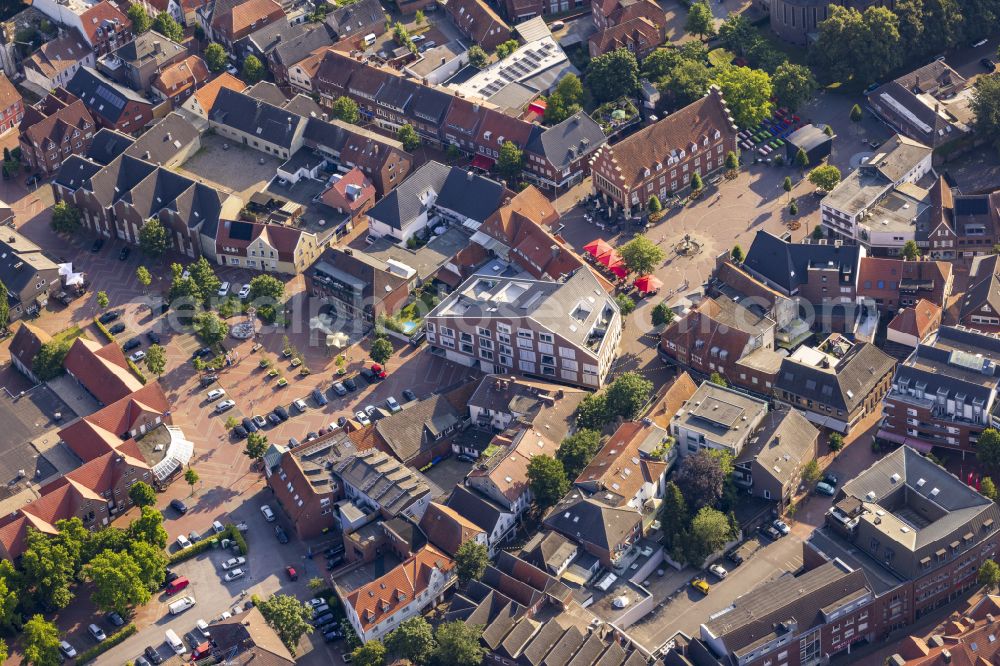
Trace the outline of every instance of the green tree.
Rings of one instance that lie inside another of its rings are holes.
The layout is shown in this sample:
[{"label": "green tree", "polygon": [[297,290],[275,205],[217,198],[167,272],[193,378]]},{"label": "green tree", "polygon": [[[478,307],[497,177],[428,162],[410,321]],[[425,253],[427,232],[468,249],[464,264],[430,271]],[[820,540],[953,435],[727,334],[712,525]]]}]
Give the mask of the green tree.
[{"label": "green tree", "polygon": [[193,34],[194,38],[200,42],[204,42],[206,38],[206,34],[204,28],[200,25],[195,25],[193,30]]},{"label": "green tree", "polygon": [[397,139],[402,143],[405,150],[411,152],[419,148],[421,144],[421,140],[419,135],[413,127],[407,123],[403,123],[397,131]]},{"label": "green tree", "polygon": [[994,560],[990,559],[985,561],[981,566],[978,573],[977,580],[979,584],[987,588],[987,592],[992,592],[1000,586],[1000,567]]},{"label": "green tree", "polygon": [[1000,432],[993,428],[988,428],[983,430],[978,439],[976,446],[976,453],[978,461],[991,472],[995,472],[1000,469]]},{"label": "green tree", "polygon": [[136,270],[136,277],[138,281],[144,288],[148,288],[151,283],[151,275],[148,269],[144,266],[139,265]]},{"label": "green tree", "polygon": [[422,25],[425,21],[425,13],[421,10],[417,10],[414,16],[414,21],[416,25]]},{"label": "green tree", "polygon": [[817,89],[817,83],[810,69],[805,66],[786,61],[777,67],[772,78],[773,91],[780,105],[795,110],[811,98]]},{"label": "green tree", "polygon": [[852,78],[862,82],[871,82],[886,74],[900,64],[902,48],[898,17],[890,11],[882,7],[870,7],[862,14],[857,9],[831,6],[828,18],[819,24],[818,37],[810,50],[810,58],[826,75],[830,81],[846,81]]},{"label": "green tree", "polygon": [[103,311],[109,306],[109,298],[107,292],[103,291],[98,291],[96,295],[96,302],[99,309]]},{"label": "green tree", "polygon": [[729,520],[725,514],[708,506],[701,508],[691,521],[690,538],[686,550],[689,562],[696,564],[700,563],[709,555],[717,551],[728,541],[732,538],[733,530]]},{"label": "green tree", "polygon": [[613,418],[617,416],[627,420],[637,418],[641,409],[645,406],[653,392],[653,384],[636,372],[625,372],[617,377],[606,389],[607,413]]},{"label": "green tree", "polygon": [[924,19],[924,0],[898,0],[893,9],[899,20],[899,29],[901,41],[907,55],[907,59],[918,57],[926,52],[923,35],[925,30]]},{"label": "green tree", "polygon": [[662,262],[665,256],[663,250],[645,236],[638,235],[619,249],[619,253],[629,273],[640,276],[652,273]]},{"label": "green tree", "polygon": [[311,631],[310,621],[312,617],[311,608],[301,602],[293,596],[277,594],[265,601],[260,601],[257,606],[268,624],[277,634],[291,654],[295,656],[299,641],[303,635]]},{"label": "green tree", "polygon": [[199,290],[203,304],[207,304],[211,299],[215,297],[221,285],[221,281],[216,275],[212,266],[203,255],[195,262],[189,265],[191,278]]},{"label": "green tree", "polygon": [[672,553],[675,545],[675,536],[687,529],[689,520],[689,511],[687,503],[679,486],[674,481],[670,481],[665,485],[664,496],[658,515],[661,525],[661,530],[664,536],[664,543]]},{"label": "green tree", "polygon": [[350,98],[345,96],[341,96],[336,99],[332,105],[331,110],[332,117],[347,123],[358,124],[360,120],[360,115],[359,108],[356,102]]},{"label": "green tree", "polygon": [[[9,322],[9,300],[5,297],[0,299],[0,331],[4,331],[8,328]],[[0,280],[0,294],[7,294],[8,292],[4,283]]]},{"label": "green tree", "polygon": [[477,43],[468,49],[467,54],[471,65],[480,69],[484,69],[489,64],[489,56]]},{"label": "green tree", "polygon": [[391,632],[385,639],[385,646],[388,651],[397,658],[409,660],[412,664],[426,664],[434,648],[435,644],[432,627],[422,615],[416,615],[402,622],[397,629]]},{"label": "green tree", "polygon": [[921,255],[921,251],[914,240],[909,240],[904,243],[901,253],[904,259],[912,261],[918,259]]},{"label": "green tree", "polygon": [[126,13],[132,24],[132,32],[137,36],[149,30],[152,24],[152,20],[144,8],[141,4],[135,3],[130,6]]},{"label": "green tree", "polygon": [[506,140],[501,146],[495,168],[499,175],[510,183],[513,183],[520,175],[524,162],[523,151],[515,144],[511,140]]},{"label": "green tree", "polygon": [[199,482],[200,478],[198,474],[193,468],[189,467],[184,474],[184,478],[185,482],[191,486],[191,495],[195,494],[194,493],[194,486]]},{"label": "green tree", "polygon": [[373,341],[369,355],[374,362],[384,365],[391,357],[394,351],[392,344],[387,338],[380,338]]},{"label": "green tree", "polygon": [[685,23],[685,31],[702,39],[706,37],[715,35],[714,18],[710,6],[706,0],[699,0],[690,6]]},{"label": "green tree", "polygon": [[654,306],[651,314],[653,326],[668,325],[673,321],[676,316],[674,312],[665,301],[663,301]]},{"label": "green tree", "polygon": [[789,204],[788,209],[790,215],[794,217],[798,214],[799,210],[796,200],[792,199]]},{"label": "green tree", "polygon": [[440,624],[436,629],[435,634],[436,645],[431,656],[431,663],[440,666],[480,666],[487,653],[481,644],[483,625],[471,625],[459,620]]},{"label": "green tree", "polygon": [[741,127],[753,127],[772,114],[773,108],[772,98],[773,90],[770,76],[764,71],[750,69],[749,67],[730,67],[722,70],[716,77],[716,82],[719,86],[737,125]]},{"label": "green tree", "polygon": [[641,65],[641,72],[643,77],[652,81],[659,81],[665,77],[678,65],[684,60],[681,55],[680,51],[672,46],[667,46],[656,49],[644,59]]},{"label": "green tree", "polygon": [[151,506],[156,503],[156,493],[154,488],[148,484],[142,481],[138,481],[129,488],[128,494],[131,501],[134,505],[140,507]]},{"label": "green tree", "polygon": [[739,263],[744,263],[745,255],[742,249],[738,243],[733,248],[731,252],[731,257],[734,262]]},{"label": "green tree", "polygon": [[603,393],[593,393],[585,396],[578,406],[577,411],[576,422],[578,427],[583,428],[601,430],[609,420],[607,409],[606,395]]},{"label": "green tree", "polygon": [[562,464],[569,480],[576,479],[588,464],[600,448],[601,436],[599,431],[583,428],[568,436],[562,440],[556,454],[556,457]]},{"label": "green tree", "polygon": [[140,567],[128,552],[105,551],[93,558],[84,570],[84,577],[95,585],[91,598],[95,605],[104,612],[116,612],[124,616],[133,607],[146,603],[150,598],[150,592],[141,576]]},{"label": "green tree", "polygon": [[700,192],[704,188],[704,184],[702,179],[699,173],[695,172],[692,177],[691,182],[691,188],[692,192]]},{"label": "green tree", "polygon": [[255,461],[261,460],[267,451],[269,447],[268,439],[266,435],[261,432],[253,432],[248,434],[244,451],[244,455]]},{"label": "green tree", "polygon": [[221,342],[225,337],[228,331],[228,326],[222,321],[220,317],[213,312],[202,312],[194,317],[194,325],[195,331],[201,341],[210,346],[213,346]]},{"label": "green tree", "polygon": [[510,39],[498,45],[495,52],[499,60],[505,58],[514,52],[520,45],[516,39]]},{"label": "green tree", "polygon": [[459,580],[463,585],[472,580],[479,580],[484,573],[489,560],[488,550],[486,546],[473,540],[469,540],[462,544],[455,553],[456,572]]},{"label": "green tree", "polygon": [[980,491],[984,496],[993,501],[997,501],[998,495],[997,487],[989,476],[987,476],[982,478],[980,486]]},{"label": "green tree", "polygon": [[793,184],[791,178],[787,175],[782,182],[782,188],[786,193],[790,194],[793,188]]},{"label": "green tree", "polygon": [[799,167],[803,171],[809,165],[809,161],[808,156],[804,149],[799,148],[795,155],[794,160],[795,166]]},{"label": "green tree", "polygon": [[146,351],[144,362],[148,370],[159,377],[164,372],[166,365],[166,357],[164,347],[158,344],[152,344]]},{"label": "green tree", "polygon": [[357,666],[381,666],[385,663],[386,649],[382,642],[378,640],[371,640],[366,643],[354,649],[351,656],[353,663]]},{"label": "green tree", "polygon": [[248,55],[244,60],[241,72],[243,80],[248,84],[253,84],[262,80],[266,73],[262,63],[255,55]]},{"label": "green tree", "polygon": [[708,381],[719,386],[726,387],[728,386],[728,383],[724,377],[717,371],[714,371],[710,376]]},{"label": "green tree", "polygon": [[925,53],[935,53],[956,46],[961,38],[963,23],[962,8],[956,0],[923,0],[923,11],[925,25],[934,26],[933,30],[925,30],[921,36]]},{"label": "green tree", "polygon": [[183,27],[166,12],[160,12],[155,17],[152,24],[152,29],[171,40],[178,43],[182,43],[184,38],[183,31]]},{"label": "green tree", "polygon": [[546,99],[546,105],[543,116],[543,122],[547,125],[555,125],[563,121],[579,110],[579,106],[568,106],[562,96],[556,90]]},{"label": "green tree", "polygon": [[220,72],[225,69],[227,62],[227,54],[223,46],[217,42],[213,42],[204,49],[204,58],[209,69],[213,72]]},{"label": "green tree", "polygon": [[571,107],[582,105],[584,98],[584,92],[582,83],[576,75],[572,73],[567,73],[559,81],[556,86],[555,92],[558,93],[565,103]]},{"label": "green tree", "polygon": [[841,177],[841,172],[836,166],[829,164],[816,167],[808,175],[809,182],[824,191],[828,192],[832,190],[839,184]]},{"label": "green tree", "polygon": [[840,451],[843,447],[844,444],[843,437],[840,433],[833,432],[835,433],[831,433],[828,439],[828,445],[831,451],[836,452]]},{"label": "green tree", "polygon": [[817,461],[815,459],[809,461],[803,468],[801,478],[803,483],[807,485],[812,485],[819,481],[822,477],[822,472]]},{"label": "green tree", "polygon": [[60,636],[58,629],[54,623],[46,621],[42,615],[35,614],[24,626],[23,630],[24,660],[32,666],[60,666],[63,660],[59,650]]},{"label": "green tree", "polygon": [[823,229],[821,225],[816,225],[810,234],[813,240],[821,240],[824,236]]},{"label": "green tree", "polygon": [[699,99],[705,95],[712,81],[712,73],[703,61],[683,60],[656,82],[656,86],[660,93],[672,101],[672,107],[683,107]]},{"label": "green tree", "polygon": [[63,362],[70,348],[70,341],[56,339],[43,344],[32,360],[32,370],[43,382],[60,375],[64,372]]},{"label": "green tree", "polygon": [[150,591],[158,590],[165,580],[167,559],[162,548],[144,541],[130,541],[128,545],[128,551],[139,568],[139,577],[143,585]]},{"label": "green tree", "polygon": [[631,314],[636,309],[636,303],[631,297],[626,294],[616,294],[615,300],[619,307],[620,312],[623,318]]},{"label": "green tree", "polygon": [[723,469],[723,462],[720,458],[711,455],[705,450],[700,450],[684,457],[679,469],[675,472],[673,478],[690,507],[695,510],[708,506],[714,506],[722,496],[726,476]]},{"label": "green tree", "polygon": [[662,211],[662,205],[658,197],[654,194],[649,197],[647,204],[647,210],[651,213],[657,213]]},{"label": "green tree", "polygon": [[625,48],[620,48],[613,51],[599,56],[591,60],[587,68],[586,82],[597,102],[604,102],[614,100],[620,97],[634,94],[638,87],[638,63],[633,53]]},{"label": "green tree", "polygon": [[762,39],[752,23],[741,13],[731,12],[718,29],[718,35],[724,47],[742,58],[748,55],[752,47]]},{"label": "green tree", "polygon": [[27,547],[21,557],[20,568],[23,578],[25,589],[39,606],[55,609],[65,608],[73,599],[72,585],[79,559],[73,556],[66,546],[29,527],[27,538]]},{"label": "green tree", "polygon": [[736,171],[739,167],[739,158],[734,151],[729,151],[726,155],[725,164],[727,169],[731,171]]},{"label": "green tree", "polygon": [[529,462],[527,470],[528,484],[537,505],[543,510],[555,504],[568,492],[570,484],[562,464],[553,457],[543,454],[533,456]]},{"label": "green tree", "polygon": [[64,233],[72,233],[77,231],[81,226],[82,217],[79,209],[63,201],[55,204],[52,209],[51,228],[57,232]]},{"label": "green tree", "polygon": [[161,512],[152,506],[142,506],[140,516],[132,521],[126,531],[128,540],[146,542],[161,549],[166,546],[168,535],[163,526],[163,516]]},{"label": "green tree", "polygon": [[8,563],[11,570],[9,574],[5,575],[0,575],[0,627],[7,631],[13,631],[15,627],[19,626],[21,622],[21,617],[18,611],[19,601],[19,591],[16,579],[16,573],[12,571],[14,567]]}]

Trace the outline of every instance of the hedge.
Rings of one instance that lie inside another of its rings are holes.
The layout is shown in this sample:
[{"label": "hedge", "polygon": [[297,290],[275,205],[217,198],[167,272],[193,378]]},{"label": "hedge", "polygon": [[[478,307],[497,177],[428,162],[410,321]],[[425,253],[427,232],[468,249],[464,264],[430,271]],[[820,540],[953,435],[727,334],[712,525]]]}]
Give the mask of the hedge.
[{"label": "hedge", "polygon": [[130,358],[126,358],[127,364],[130,369],[144,386],[147,382],[147,379],[143,372],[140,369],[135,362],[133,362]]},{"label": "hedge", "polygon": [[116,338],[114,334],[112,334],[104,324],[100,322],[99,317],[95,316],[93,319],[93,322],[98,329],[105,337],[109,342],[115,342]]},{"label": "hedge", "polygon": [[213,547],[216,542],[221,543],[222,539],[228,537],[238,545],[241,550],[241,554],[246,555],[248,551],[247,545],[245,539],[234,524],[230,523],[225,528],[223,532],[217,534],[213,534],[195,543],[190,547],[177,552],[168,557],[167,565],[171,566],[187,560],[200,554]]},{"label": "hedge", "polygon": [[93,660],[100,655],[121,643],[129,637],[137,633],[137,628],[134,623],[130,623],[119,631],[109,636],[105,640],[94,646],[80,653],[76,660],[80,664],[86,663]]}]

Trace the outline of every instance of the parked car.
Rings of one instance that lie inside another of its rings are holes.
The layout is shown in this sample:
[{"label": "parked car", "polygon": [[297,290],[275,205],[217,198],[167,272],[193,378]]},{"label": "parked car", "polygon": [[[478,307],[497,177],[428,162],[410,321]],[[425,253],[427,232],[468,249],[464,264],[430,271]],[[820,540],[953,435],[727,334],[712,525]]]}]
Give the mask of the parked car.
[{"label": "parked car", "polygon": [[565,27],[565,22],[558,20],[550,24],[550,30],[556,31],[561,29]]},{"label": "parked car", "polygon": [[332,613],[327,613],[313,620],[311,623],[314,626],[319,626],[324,624],[335,618]]},{"label": "parked car", "polygon": [[298,580],[298,572],[294,567],[290,566],[285,566],[285,570],[289,580],[294,581]]},{"label": "parked car", "polygon": [[181,550],[189,548],[193,545],[188,538],[188,537],[182,534],[177,537],[176,542]]},{"label": "parked car", "polygon": [[347,422],[347,418],[343,416],[339,416],[337,420],[337,426],[342,428]]},{"label": "parked car", "polygon": [[59,642],[59,649],[62,654],[67,658],[73,658],[77,656],[77,651],[71,644],[64,640]]},{"label": "parked car", "polygon": [[307,410],[307,406],[305,402],[301,399],[295,399],[292,404],[300,414]]},{"label": "parked car", "polygon": [[267,424],[267,421],[264,416],[260,415],[254,415],[252,418],[255,425],[260,429],[264,428]]},{"label": "parked car", "polygon": [[235,406],[235,402],[229,398],[225,400],[221,401],[216,405],[215,410],[220,413],[227,411]]},{"label": "parked car", "polygon": [[191,530],[188,535],[189,540],[194,544],[202,539],[202,535],[196,530]]},{"label": "parked car", "polygon": [[316,388],[311,393],[313,399],[319,406],[323,406],[327,405],[329,401],[320,389]]},{"label": "parked car", "polygon": [[134,337],[126,341],[122,346],[123,352],[128,352],[140,346],[141,342],[140,338]]},{"label": "parked car", "polygon": [[213,373],[210,374],[202,375],[199,381],[202,386],[206,386],[217,381],[218,379],[218,375]]},{"label": "parked car", "polygon": [[241,440],[247,437],[249,433],[245,427],[240,423],[233,428],[232,433],[234,437]]},{"label": "parked car", "polygon": [[88,627],[88,631],[93,638],[98,642],[104,641],[107,637],[104,631],[97,624],[91,623]]},{"label": "parked car", "polygon": [[217,295],[221,298],[226,297],[229,293],[231,285],[229,281],[223,281],[218,290]]},{"label": "parked car", "polygon": [[212,354],[212,350],[211,347],[203,347],[193,352],[193,357],[197,358],[201,358]]},{"label": "parked car", "polygon": [[318,606],[313,607],[312,613],[312,617],[314,620],[325,615],[330,613],[330,608],[328,604],[325,603]]},{"label": "parked car", "polygon": [[836,491],[836,488],[825,482],[818,482],[815,488],[816,493],[822,495],[831,497],[835,495]]},{"label": "parked car", "polygon": [[124,261],[128,258],[130,251],[129,247],[125,245],[120,251],[118,257],[119,261]]},{"label": "parked car", "polygon": [[710,591],[710,585],[703,579],[698,578],[691,582],[691,587],[699,591],[704,595],[708,595]]},{"label": "parked car", "polygon": [[146,334],[148,340],[153,344],[158,344],[162,341],[160,337],[155,331],[148,331]]},{"label": "parked car", "polygon": [[371,421],[365,412],[360,410],[355,413],[356,419],[364,426],[371,425]]},{"label": "parked car", "polygon": [[275,525],[275,534],[280,544],[286,544],[289,542],[289,538],[286,532],[282,529],[280,525]]},{"label": "parked car", "polygon": [[762,528],[762,533],[775,542],[781,538],[781,533],[772,526],[767,526],[766,528]]},{"label": "parked car", "polygon": [[242,299],[246,299],[250,294],[251,288],[249,284],[244,284],[241,288],[238,293],[238,298]]},{"label": "parked car", "polygon": [[135,363],[136,363],[144,359],[146,355],[145,351],[139,350],[130,355],[129,359]]},{"label": "parked car", "polygon": [[219,399],[226,395],[226,391],[222,388],[218,388],[209,391],[206,395],[207,401],[214,401]]},{"label": "parked car", "polygon": [[133,663],[133,666],[152,666],[150,662],[143,656],[137,656]]},{"label": "parked car", "polygon": [[225,582],[230,582],[239,578],[243,577],[245,574],[245,570],[240,568],[236,568],[228,573],[223,577]]},{"label": "parked car", "polygon": [[828,471],[824,476],[822,480],[825,483],[831,486],[838,486],[839,480],[835,473]]},{"label": "parked car", "polygon": [[196,627],[201,634],[206,638],[210,638],[211,634],[210,630],[209,625],[204,619],[198,619],[196,622]]},{"label": "parked car", "polygon": [[349,392],[353,392],[357,390],[357,384],[353,378],[348,378],[343,381],[344,386],[346,387]]},{"label": "parked car", "polygon": [[273,411],[283,421],[287,421],[289,417],[288,412],[284,406],[278,405],[280,406],[275,407]]},{"label": "parked car", "polygon": [[265,504],[260,507],[260,510],[264,517],[267,522],[272,522],[276,520],[276,517],[269,505]]},{"label": "parked car", "polygon": [[91,247],[91,253],[95,253],[99,252],[102,248],[104,244],[104,239],[100,238],[96,238]]},{"label": "parked car", "polygon": [[360,371],[360,375],[366,380],[371,383],[375,380],[376,376],[374,372],[370,369],[364,366]]},{"label": "parked car", "polygon": [[99,318],[100,323],[105,324],[105,325],[117,319],[121,316],[121,311],[116,310],[112,310],[104,313]]},{"label": "parked car", "polygon": [[124,323],[119,322],[107,330],[113,335],[123,333],[126,327]]},{"label": "parked car", "polygon": [[159,664],[163,662],[163,658],[159,655],[158,651],[151,646],[147,646],[144,650],[144,655],[154,664]]},{"label": "parked car", "polygon": [[402,408],[393,396],[389,396],[386,400],[385,403],[387,407],[391,413],[396,413],[402,410]]},{"label": "parked car", "polygon": [[105,615],[105,618],[108,623],[115,627],[120,627],[124,626],[125,622],[123,618],[116,612],[110,612]]},{"label": "parked car", "polygon": [[186,504],[180,499],[173,499],[170,503],[170,507],[182,515],[186,514],[188,508]]},{"label": "parked car", "polygon": [[333,384],[332,387],[335,393],[339,396],[345,396],[348,392],[344,384],[338,381]]},{"label": "parked car", "polygon": [[722,565],[714,564],[709,567],[709,571],[713,574],[720,579],[727,578],[728,572]]},{"label": "parked car", "polygon": [[734,551],[729,553],[727,557],[732,563],[738,566],[743,563],[744,559],[742,555],[738,551]]},{"label": "parked car", "polygon": [[456,456],[457,460],[461,462],[470,463],[475,462],[476,458],[466,454],[460,454]]},{"label": "parked car", "polygon": [[790,534],[790,529],[788,525],[779,519],[772,522],[774,528],[780,532],[783,536]]},{"label": "parked car", "polygon": [[276,426],[282,422],[281,418],[280,418],[276,413],[272,412],[267,414],[267,419],[272,425]]},{"label": "parked car", "polygon": [[259,428],[252,418],[248,417],[244,417],[241,422],[244,428],[249,432],[258,432]]},{"label": "parked car", "polygon": [[415,393],[409,389],[405,389],[402,391],[402,395],[405,401],[409,402],[417,400]]},{"label": "parked car", "polygon": [[989,58],[984,57],[980,61],[981,64],[987,71],[992,72],[996,68],[996,64]]}]

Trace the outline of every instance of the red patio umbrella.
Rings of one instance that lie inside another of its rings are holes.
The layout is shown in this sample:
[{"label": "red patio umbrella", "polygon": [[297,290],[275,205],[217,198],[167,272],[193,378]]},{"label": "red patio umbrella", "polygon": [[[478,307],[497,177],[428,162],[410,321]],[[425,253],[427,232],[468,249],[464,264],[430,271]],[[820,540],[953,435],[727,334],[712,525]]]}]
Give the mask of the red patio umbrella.
[{"label": "red patio umbrella", "polygon": [[607,242],[602,239],[597,239],[584,246],[584,250],[596,258],[613,250],[613,249]]},{"label": "red patio umbrella", "polygon": [[641,293],[649,293],[657,291],[663,286],[662,281],[651,275],[644,275],[635,280],[635,286]]},{"label": "red patio umbrella", "polygon": [[627,276],[628,272],[626,266],[625,268],[624,262],[620,262],[609,267],[612,273],[619,278],[623,279]]},{"label": "red patio umbrella", "polygon": [[614,249],[610,249],[609,251],[597,256],[598,261],[606,267],[611,268],[616,265],[620,265],[622,263],[622,259]]}]

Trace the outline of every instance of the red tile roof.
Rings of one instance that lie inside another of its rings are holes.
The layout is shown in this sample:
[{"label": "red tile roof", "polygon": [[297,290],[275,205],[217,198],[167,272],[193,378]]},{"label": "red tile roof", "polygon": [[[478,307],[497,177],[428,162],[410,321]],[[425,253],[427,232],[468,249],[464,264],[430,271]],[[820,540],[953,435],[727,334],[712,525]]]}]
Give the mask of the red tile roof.
[{"label": "red tile roof", "polygon": [[346,601],[356,612],[362,628],[366,630],[384,621],[395,613],[415,602],[418,596],[428,589],[433,575],[450,573],[454,566],[454,561],[430,544],[426,546],[393,569],[369,583],[360,587],[349,594]]},{"label": "red tile roof", "polygon": [[483,0],[449,0],[445,8],[458,29],[475,43],[480,45],[488,52],[493,51],[498,44],[511,39],[511,29],[489,5]]},{"label": "red tile roof", "polygon": [[485,536],[485,532],[478,526],[449,507],[432,501],[428,506],[420,522],[420,527],[431,543],[450,556],[454,557],[460,546],[466,542],[475,539],[479,535]]},{"label": "red tile roof", "polygon": [[89,8],[80,15],[80,22],[86,38],[91,45],[104,41],[97,34],[98,29],[103,29],[105,22],[116,22],[120,26],[131,28],[132,21],[119,9],[106,0],[102,0]]},{"label": "red tile roof", "polygon": [[592,34],[589,39],[592,53],[600,55],[622,47],[641,55],[650,52],[663,42],[664,36],[664,28],[655,24],[645,17],[640,16],[625,21],[600,32]]},{"label": "red tile roof", "polygon": [[950,285],[952,274],[952,266],[949,262],[928,260],[908,261],[901,259],[865,256],[861,258],[859,267],[858,288],[859,295],[874,298],[899,300],[899,284],[908,282],[918,287],[923,297],[938,305],[944,305],[946,297],[946,287]]},{"label": "red tile roof", "polygon": [[154,80],[152,85],[168,97],[175,97],[180,95],[191,88],[195,88],[205,82],[209,76],[209,71],[205,62],[199,57],[194,54],[184,59],[168,66],[160,71],[159,75]]},{"label": "red tile roof", "polygon": [[474,469],[468,474],[469,478],[484,477],[511,503],[516,502],[528,489],[528,481],[527,472],[530,461],[535,455],[544,455],[555,456],[559,443],[552,440],[540,432],[528,427],[523,427],[512,435],[510,430],[495,437],[492,444],[508,447],[506,452],[496,463],[492,462],[487,469]]},{"label": "red tile roof", "polygon": [[919,299],[913,306],[901,309],[888,325],[888,329],[914,336],[919,340],[923,340],[940,326],[942,314],[942,309],[935,304],[923,299]]},{"label": "red tile roof", "polygon": [[9,80],[5,74],[0,73],[0,110],[6,110],[23,100],[20,94]]},{"label": "red tile roof", "polygon": [[59,436],[74,452],[84,460],[91,460],[112,451],[120,450],[123,440],[130,437],[131,431],[146,423],[155,424],[158,416],[164,422],[170,409],[169,401],[158,382],[151,382],[138,390],[75,422],[60,431]]},{"label": "red tile roof", "polygon": [[60,88],[55,91],[35,106],[26,108],[20,127],[21,134],[27,141],[40,147],[44,150],[48,150],[52,144],[59,146],[67,136],[71,136],[74,131],[79,130],[81,134],[88,130],[93,131],[95,121],[82,101]]},{"label": "red tile roof", "polygon": [[360,169],[356,167],[345,174],[339,180],[324,191],[321,196],[322,202],[331,207],[348,211],[353,213],[370,201],[374,200],[375,194],[375,188]]},{"label": "red tile roof", "polygon": [[193,95],[201,109],[207,114],[213,107],[220,89],[225,88],[238,92],[245,90],[247,86],[239,79],[227,72],[224,72],[209,82],[200,87]]},{"label": "red tile roof", "polygon": [[637,421],[623,422],[573,483],[592,493],[605,491],[621,497],[614,506],[625,506],[635,497],[644,483],[656,483],[665,472],[667,467],[666,463],[641,457],[639,447],[650,433],[651,426]]},{"label": "red tile roof", "polygon": [[81,337],[76,339],[65,359],[64,366],[85,388],[101,402],[108,405],[142,388],[142,383],[130,371],[122,349],[118,344],[112,343],[102,346],[98,343]]}]

